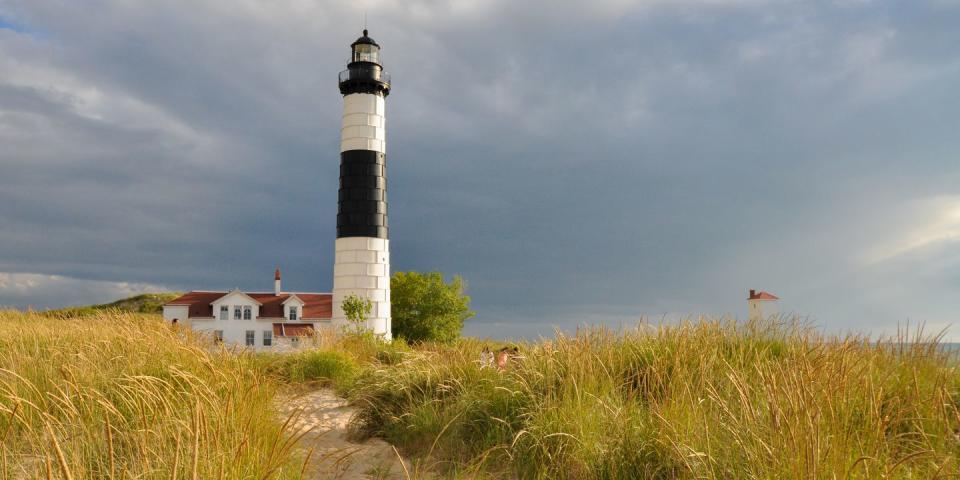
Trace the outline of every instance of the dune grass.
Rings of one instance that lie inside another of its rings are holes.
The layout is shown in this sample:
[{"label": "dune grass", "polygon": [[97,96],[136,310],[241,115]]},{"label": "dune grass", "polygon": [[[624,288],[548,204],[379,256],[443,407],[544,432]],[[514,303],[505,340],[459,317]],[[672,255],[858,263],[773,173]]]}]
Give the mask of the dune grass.
[{"label": "dune grass", "polygon": [[188,330],[171,328],[155,316],[106,311],[80,319],[61,318],[7,311],[0,313],[0,425],[0,478],[117,478],[173,479],[178,478],[228,479],[300,478],[300,464],[292,450],[296,437],[275,416],[272,402],[280,384],[272,377],[264,374],[255,355],[229,353],[197,338]]},{"label": "dune grass", "polygon": [[828,338],[795,323],[739,324],[723,320],[644,328],[625,334],[596,329],[520,347],[524,358],[503,372],[479,368],[476,361],[483,344],[469,338],[452,345],[423,345],[391,365],[373,361],[348,391],[361,410],[353,425],[359,434],[382,436],[419,460],[421,466],[460,477],[632,479],[636,478],[725,479],[888,478],[956,478],[960,466],[960,415],[958,408],[960,382],[954,358],[931,338],[916,337],[877,344],[860,337]]},{"label": "dune grass", "polygon": [[269,360],[266,360],[268,365],[267,370],[293,383],[316,383],[322,385],[337,386],[342,389],[347,389],[352,385],[359,371],[359,366],[352,356],[337,350],[310,349],[295,353],[287,354],[271,355]]},{"label": "dune grass", "polygon": [[954,355],[920,333],[879,343],[862,337],[831,338],[796,323],[739,324],[725,320],[642,327],[629,333],[587,328],[572,336],[519,345],[522,358],[501,372],[476,363],[484,342],[467,338],[448,344],[383,344],[359,337],[323,338],[316,348],[289,355],[243,353],[216,348],[188,330],[170,328],[156,316],[106,312],[79,319],[0,311],[0,455],[0,478],[300,478],[301,465],[293,446],[297,437],[274,414],[275,395],[284,384],[332,385],[360,409],[352,424],[357,436],[380,435],[414,458],[413,478],[429,473],[458,478],[582,479],[805,479],[809,478],[906,479],[956,478],[960,469],[960,380]]}]

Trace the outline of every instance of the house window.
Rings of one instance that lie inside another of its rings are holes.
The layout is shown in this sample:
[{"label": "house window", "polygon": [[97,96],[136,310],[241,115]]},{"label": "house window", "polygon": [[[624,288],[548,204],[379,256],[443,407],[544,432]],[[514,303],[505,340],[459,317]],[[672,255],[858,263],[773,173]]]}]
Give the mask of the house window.
[{"label": "house window", "polygon": [[223,305],[221,305],[220,308],[219,319],[222,320],[226,320],[228,319],[229,311],[229,306]]},{"label": "house window", "polygon": [[298,307],[294,306],[290,306],[292,307],[289,307],[289,320],[297,320],[298,318]]},{"label": "house window", "polygon": [[241,318],[242,313],[241,306],[234,306],[234,319],[236,320],[240,320]]},{"label": "house window", "polygon": [[243,319],[246,320],[251,320],[252,318],[252,307],[250,306],[244,306],[243,309]]},{"label": "house window", "polygon": [[254,346],[255,344],[255,331],[251,330],[248,330],[244,333],[246,333],[245,338],[245,345],[250,346]]},{"label": "house window", "polygon": [[264,331],[263,332],[263,346],[268,347],[272,345],[272,331],[270,330],[266,330]]},{"label": "house window", "polygon": [[223,330],[215,330],[214,333],[214,338],[217,343],[221,343],[223,340]]}]

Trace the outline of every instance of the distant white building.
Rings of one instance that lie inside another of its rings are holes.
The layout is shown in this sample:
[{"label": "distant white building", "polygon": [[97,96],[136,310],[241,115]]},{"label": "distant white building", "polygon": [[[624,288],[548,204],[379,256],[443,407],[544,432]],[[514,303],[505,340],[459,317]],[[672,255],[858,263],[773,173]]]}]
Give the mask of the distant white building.
[{"label": "distant white building", "polygon": [[778,297],[765,291],[760,291],[749,289],[748,306],[748,320],[750,321],[766,319],[779,313],[778,308]]},{"label": "distant white building", "polygon": [[192,291],[163,305],[163,315],[165,320],[203,332],[209,332],[216,338],[226,343],[260,349],[297,347],[303,337],[312,337],[320,326],[330,325],[332,317],[332,293],[282,292],[281,287],[281,276],[278,268],[275,273],[274,292],[244,292],[237,289],[232,291]]}]

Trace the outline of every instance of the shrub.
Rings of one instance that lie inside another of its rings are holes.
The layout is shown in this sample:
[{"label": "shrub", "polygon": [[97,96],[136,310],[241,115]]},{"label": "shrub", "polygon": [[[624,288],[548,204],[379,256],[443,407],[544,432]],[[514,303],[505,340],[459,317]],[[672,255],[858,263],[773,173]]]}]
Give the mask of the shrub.
[{"label": "shrub", "polygon": [[469,309],[470,297],[464,294],[465,284],[461,277],[455,275],[450,283],[446,283],[441,273],[396,272],[391,279],[391,302],[392,332],[395,337],[402,337],[412,342],[431,341],[450,342],[460,336],[464,321],[476,314]]},{"label": "shrub", "polygon": [[413,351],[403,338],[397,338],[389,343],[378,343],[375,354],[375,358],[381,365],[397,365]]},{"label": "shrub", "polygon": [[344,353],[336,351],[308,350],[287,356],[284,360],[286,377],[290,380],[296,382],[318,382],[329,385],[335,385],[342,388],[348,387],[353,381],[359,370],[355,361]]},{"label": "shrub", "polygon": [[361,336],[371,333],[366,324],[369,315],[372,309],[372,301],[367,298],[361,298],[356,295],[352,294],[343,299],[341,307],[349,323],[344,326],[344,333],[348,335]]}]

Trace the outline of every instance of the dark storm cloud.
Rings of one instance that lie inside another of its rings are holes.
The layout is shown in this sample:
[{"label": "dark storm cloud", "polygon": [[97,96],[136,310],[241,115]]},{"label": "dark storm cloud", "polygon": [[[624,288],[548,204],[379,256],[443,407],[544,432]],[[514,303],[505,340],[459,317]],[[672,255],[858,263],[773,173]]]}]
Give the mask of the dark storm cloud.
[{"label": "dark storm cloud", "polygon": [[[861,1],[807,2],[690,0],[669,2],[600,1],[584,5],[522,2],[166,2],[162,5],[119,2],[0,2],[0,18],[20,29],[0,29],[0,223],[0,271],[51,274],[108,282],[135,282],[181,288],[268,288],[273,265],[282,265],[289,288],[330,290],[341,96],[333,83],[365,10],[395,84],[388,101],[393,267],[464,274],[479,313],[469,331],[531,335],[584,322],[625,323],[644,316],[741,313],[747,288],[767,288],[783,297],[784,309],[808,316],[833,329],[887,331],[908,318],[940,325],[956,319],[960,225],[958,106],[960,6],[941,1],[894,4]],[[37,286],[31,295],[0,290],[0,304],[61,304],[64,297]]]}]

